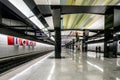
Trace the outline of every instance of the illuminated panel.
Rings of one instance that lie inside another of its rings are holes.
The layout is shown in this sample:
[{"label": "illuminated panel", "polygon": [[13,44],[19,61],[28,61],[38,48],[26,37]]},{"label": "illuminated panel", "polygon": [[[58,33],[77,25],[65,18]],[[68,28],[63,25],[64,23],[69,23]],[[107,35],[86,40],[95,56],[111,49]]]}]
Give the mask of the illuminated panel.
[{"label": "illuminated panel", "polygon": [[62,30],[61,35],[69,35],[71,31],[63,31]]},{"label": "illuminated panel", "polygon": [[43,5],[48,5],[48,1],[46,0],[34,0],[36,4]]},{"label": "illuminated panel", "polygon": [[60,5],[60,0],[34,0],[37,5]]},{"label": "illuminated panel", "polygon": [[75,5],[86,6],[99,5],[115,5],[119,3],[120,1],[118,0],[61,0],[61,3],[59,4],[64,5]]},{"label": "illuminated panel", "polygon": [[42,23],[38,20],[36,16],[32,17],[30,19],[35,25],[41,29],[45,28],[44,27]]},{"label": "illuminated panel", "polygon": [[[63,18],[63,29],[86,29],[90,27],[88,26],[90,26],[94,23],[99,19],[98,15],[95,15],[91,14],[93,15],[89,14],[70,14],[68,15],[64,15]],[[120,0],[61,0],[61,5],[72,5],[83,6],[87,6],[102,5],[119,5],[120,1]],[[101,27],[103,27],[102,25]],[[100,26],[99,27],[100,29]]]},{"label": "illuminated panel", "polygon": [[103,26],[104,22],[104,16],[103,15],[91,14],[67,14],[69,15],[64,15],[63,18],[63,25],[64,27],[62,28],[67,29],[89,29],[90,26],[93,26],[94,23],[95,29],[99,29],[100,28],[101,30],[101,26],[103,29],[104,25]]},{"label": "illuminated panel", "polygon": [[10,2],[20,11],[27,17],[33,16],[34,14],[33,13],[25,3],[23,0],[9,0],[9,2]]},{"label": "illuminated panel", "polygon": [[54,29],[53,20],[53,18],[51,17],[45,17],[45,19],[49,26],[48,29]]},{"label": "illuminated panel", "polygon": [[104,16],[101,16],[99,19],[92,23],[92,25],[88,25],[83,29],[87,29],[85,28],[90,29],[104,29],[104,23],[105,25],[104,21],[105,23]]},{"label": "illuminated panel", "polygon": [[60,0],[48,0],[50,5],[60,5]]}]

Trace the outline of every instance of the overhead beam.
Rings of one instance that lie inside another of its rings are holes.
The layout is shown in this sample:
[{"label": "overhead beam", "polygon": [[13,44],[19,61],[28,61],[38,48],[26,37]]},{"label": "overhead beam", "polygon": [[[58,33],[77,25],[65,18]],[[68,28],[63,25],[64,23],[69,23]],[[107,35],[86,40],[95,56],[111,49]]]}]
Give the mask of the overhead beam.
[{"label": "overhead beam", "polygon": [[[81,6],[67,5],[51,5],[51,8],[60,8],[61,9],[60,13],[61,11],[61,15],[68,14],[73,14],[77,13],[80,14],[85,13],[92,14],[96,14],[105,15],[106,14],[105,11],[110,8],[118,8],[119,10],[119,6],[111,6],[113,5],[109,6]],[[42,11],[43,11],[45,12],[41,14],[45,17],[53,16],[52,15],[49,9],[46,9],[50,7],[50,5],[37,5],[40,10],[42,7]]]},{"label": "overhead beam", "polygon": [[61,6],[61,13],[63,14],[67,14],[80,13],[84,13],[97,14],[104,14],[106,9],[106,7],[104,6]]},{"label": "overhead beam", "polygon": [[106,9],[108,6],[107,7],[105,6],[79,6],[69,5],[71,6],[67,5],[61,5],[63,6],[59,5],[52,5],[51,7],[55,8],[56,7],[60,7],[61,9],[61,14],[69,14],[80,13],[84,13],[95,14],[99,14],[103,15],[104,14]]},{"label": "overhead beam", "polygon": [[[77,35],[68,35],[70,36],[66,35],[61,35],[61,37],[75,37]],[[84,36],[80,36],[78,37],[82,37]],[[54,34],[53,36],[55,36]]]},{"label": "overhead beam", "polygon": [[[61,15],[68,14],[73,14],[77,13],[81,14],[84,13],[93,14],[97,14],[104,15],[106,10],[107,9],[113,7],[111,8],[115,7],[119,8],[116,6],[81,6],[67,5],[51,5],[52,10],[54,8],[55,9],[56,8],[60,8],[61,9],[60,13],[61,11]],[[44,9],[44,13],[41,14],[45,17],[52,16],[52,15],[49,9],[46,9],[50,7],[50,5],[37,5],[39,9],[42,8],[42,12]]]},{"label": "overhead beam", "polygon": [[[82,31],[89,30],[89,32],[94,32],[103,31],[103,29],[61,29],[61,31],[75,31],[73,30],[78,31]],[[50,32],[54,32],[56,30],[50,29],[49,30]]]}]

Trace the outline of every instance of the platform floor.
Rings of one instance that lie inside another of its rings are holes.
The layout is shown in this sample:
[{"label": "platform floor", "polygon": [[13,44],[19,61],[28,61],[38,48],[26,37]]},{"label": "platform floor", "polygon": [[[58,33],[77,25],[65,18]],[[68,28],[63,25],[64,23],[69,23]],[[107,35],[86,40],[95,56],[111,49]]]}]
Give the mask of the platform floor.
[{"label": "platform floor", "polygon": [[[50,57],[53,57],[54,52],[53,52],[41,57],[29,62],[22,65],[9,71],[6,73],[0,76],[0,80],[120,80],[120,58],[114,59],[107,59],[102,57],[102,54],[100,54],[100,57],[96,57],[96,54],[93,52],[81,53],[80,51],[76,51],[74,52],[69,50],[65,50],[65,48],[62,52],[62,56],[66,57],[61,59],[55,59]],[[87,57],[86,55],[87,53]]]}]

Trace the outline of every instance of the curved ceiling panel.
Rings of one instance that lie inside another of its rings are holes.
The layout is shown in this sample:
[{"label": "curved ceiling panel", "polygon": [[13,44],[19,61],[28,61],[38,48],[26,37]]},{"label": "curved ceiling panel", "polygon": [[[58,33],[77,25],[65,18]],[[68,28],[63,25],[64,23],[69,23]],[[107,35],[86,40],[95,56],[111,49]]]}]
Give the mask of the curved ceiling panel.
[{"label": "curved ceiling panel", "polygon": [[75,5],[79,6],[77,5],[83,6],[87,6],[100,5],[114,5],[119,3],[120,1],[120,0],[60,0],[61,5]]},{"label": "curved ceiling panel", "polygon": [[[104,15],[90,14],[67,14],[69,15],[64,15],[63,18],[63,26],[62,24],[63,27],[61,28],[66,29],[91,29],[91,27],[92,25],[93,27],[92,28],[99,29],[104,29]],[[100,23],[100,25],[97,24]],[[93,25],[94,23],[94,26]]]}]

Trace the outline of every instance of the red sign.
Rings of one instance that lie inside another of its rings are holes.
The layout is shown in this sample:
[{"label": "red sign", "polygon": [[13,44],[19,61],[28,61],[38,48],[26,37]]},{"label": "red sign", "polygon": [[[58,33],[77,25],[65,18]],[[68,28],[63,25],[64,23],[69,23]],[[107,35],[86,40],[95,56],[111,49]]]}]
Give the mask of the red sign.
[{"label": "red sign", "polygon": [[8,45],[14,45],[14,37],[10,36],[8,36]]},{"label": "red sign", "polygon": [[36,42],[34,41],[32,41],[24,39],[11,36],[8,36],[8,45],[14,45],[27,46],[36,46]]},{"label": "red sign", "polygon": [[22,40],[23,39],[19,38],[19,45],[22,45]]}]

